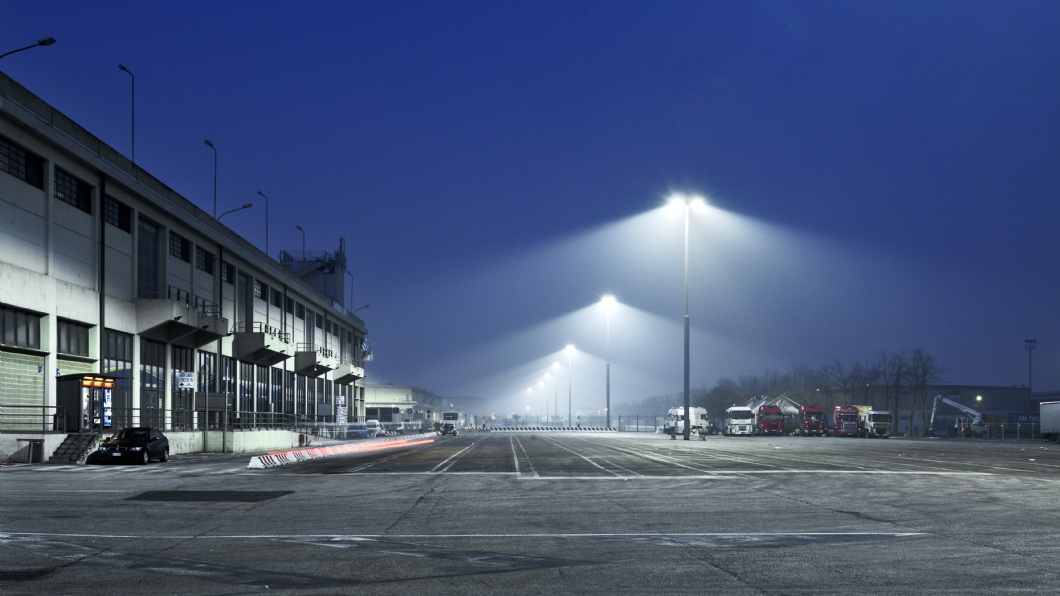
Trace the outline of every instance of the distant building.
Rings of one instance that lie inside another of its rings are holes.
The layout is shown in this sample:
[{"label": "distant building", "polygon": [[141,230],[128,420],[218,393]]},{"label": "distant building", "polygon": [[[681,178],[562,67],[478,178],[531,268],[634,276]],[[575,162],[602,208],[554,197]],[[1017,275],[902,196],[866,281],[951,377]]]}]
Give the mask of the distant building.
[{"label": "distant building", "polygon": [[[0,410],[0,443],[7,432],[105,430],[140,424],[181,430],[364,418],[364,322],[344,306],[345,243],[340,238],[337,252],[284,251],[280,263],[122,155],[8,77],[0,73]],[[70,375],[98,375],[116,381],[84,403],[62,403],[56,389]],[[224,196],[221,216],[244,217]],[[80,407],[85,415],[63,416],[61,411]]]},{"label": "distant building", "polygon": [[409,385],[379,384],[368,383],[365,387],[364,396],[365,415],[367,419],[376,419],[382,422],[435,422],[442,420],[442,412],[447,404],[445,400],[429,390]]}]

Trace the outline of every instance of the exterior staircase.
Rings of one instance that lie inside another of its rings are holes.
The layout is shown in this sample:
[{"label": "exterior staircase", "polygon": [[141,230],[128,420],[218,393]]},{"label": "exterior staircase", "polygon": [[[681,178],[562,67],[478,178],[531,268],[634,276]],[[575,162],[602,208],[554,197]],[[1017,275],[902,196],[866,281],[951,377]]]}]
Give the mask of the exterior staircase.
[{"label": "exterior staircase", "polygon": [[84,464],[87,457],[99,444],[101,436],[97,433],[80,432],[82,433],[68,433],[67,437],[51,456],[49,463],[64,464]]}]

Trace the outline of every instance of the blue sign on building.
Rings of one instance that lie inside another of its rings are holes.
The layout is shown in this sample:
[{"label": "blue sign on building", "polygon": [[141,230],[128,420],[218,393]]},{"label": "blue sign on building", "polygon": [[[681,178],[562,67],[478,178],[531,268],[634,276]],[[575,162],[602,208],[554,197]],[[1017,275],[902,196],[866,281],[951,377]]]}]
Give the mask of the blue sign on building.
[{"label": "blue sign on building", "polygon": [[1039,413],[1035,412],[1010,412],[1008,415],[1008,420],[1009,424],[1039,424]]}]

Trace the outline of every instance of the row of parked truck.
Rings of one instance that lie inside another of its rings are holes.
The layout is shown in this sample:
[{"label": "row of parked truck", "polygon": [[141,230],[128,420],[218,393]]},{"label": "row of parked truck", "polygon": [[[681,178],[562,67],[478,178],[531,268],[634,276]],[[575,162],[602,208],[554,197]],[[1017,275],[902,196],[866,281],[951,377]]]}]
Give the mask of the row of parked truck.
[{"label": "row of parked truck", "polygon": [[820,406],[800,405],[792,428],[786,427],[782,409],[774,404],[764,404],[754,408],[743,406],[734,406],[727,409],[722,434],[727,436],[742,435],[758,435],[775,436],[787,434],[806,436],[840,436],[887,437],[891,435],[892,417],[891,412],[875,410],[870,406],[850,405],[836,406],[827,414]]},{"label": "row of parked truck", "polygon": [[[734,406],[727,409],[723,426],[719,429],[709,420],[707,409],[700,407],[689,407],[689,431],[703,439],[706,435],[719,433],[727,436],[750,435],[778,436],[788,434],[806,436],[840,436],[887,437],[891,435],[892,417],[891,412],[875,410],[870,406],[836,406],[828,413],[819,406],[809,405],[800,405],[792,428],[786,427],[784,413],[780,406],[773,404],[764,404],[755,408],[744,406]],[[671,408],[662,431],[674,437],[684,432],[684,408]]]}]

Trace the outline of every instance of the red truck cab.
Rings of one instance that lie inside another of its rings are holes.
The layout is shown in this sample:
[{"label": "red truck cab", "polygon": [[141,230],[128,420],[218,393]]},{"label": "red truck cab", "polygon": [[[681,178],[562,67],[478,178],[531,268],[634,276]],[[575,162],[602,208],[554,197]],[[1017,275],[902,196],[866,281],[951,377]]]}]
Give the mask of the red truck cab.
[{"label": "red truck cab", "polygon": [[810,405],[800,405],[798,415],[798,426],[796,430],[797,434],[805,436],[823,436],[825,433],[825,420],[824,413],[821,407]]},{"label": "red truck cab", "polygon": [[784,431],[783,426],[783,413],[780,407],[776,405],[767,404],[759,407],[756,413],[756,424],[755,429],[757,435],[782,435]]},{"label": "red truck cab", "polygon": [[859,436],[858,421],[858,410],[855,406],[834,406],[833,411],[832,422],[835,436]]}]

